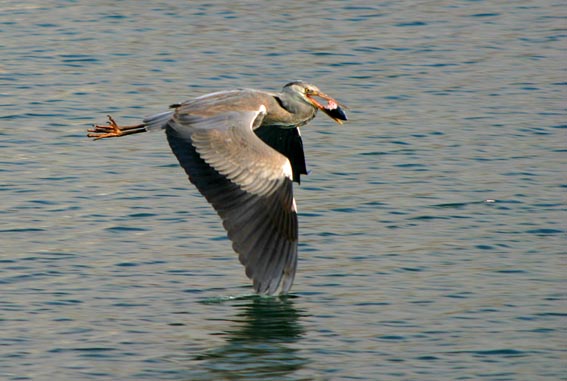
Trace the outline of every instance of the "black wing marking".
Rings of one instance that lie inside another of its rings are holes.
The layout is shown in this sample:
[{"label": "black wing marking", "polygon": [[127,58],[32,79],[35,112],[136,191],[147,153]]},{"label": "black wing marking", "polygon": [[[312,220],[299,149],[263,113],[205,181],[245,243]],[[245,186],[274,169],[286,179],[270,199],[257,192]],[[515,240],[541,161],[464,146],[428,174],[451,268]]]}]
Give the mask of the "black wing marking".
[{"label": "black wing marking", "polygon": [[298,128],[283,128],[276,126],[265,125],[253,130],[259,138],[267,144],[289,159],[293,173],[293,180],[300,184],[300,176],[303,174],[307,175],[307,171],[304,152],[302,139]]}]

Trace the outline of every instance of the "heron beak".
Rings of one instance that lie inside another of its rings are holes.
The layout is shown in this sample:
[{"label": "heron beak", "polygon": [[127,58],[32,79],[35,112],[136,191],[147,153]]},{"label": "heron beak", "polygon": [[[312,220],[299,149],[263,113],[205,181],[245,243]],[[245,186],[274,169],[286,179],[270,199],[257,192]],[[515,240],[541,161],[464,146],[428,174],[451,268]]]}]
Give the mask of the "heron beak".
[{"label": "heron beak", "polygon": [[[312,104],[314,106],[325,113],[332,119],[339,124],[343,124],[343,121],[347,121],[347,117],[344,112],[342,107],[347,108],[338,102],[334,99],[327,95],[321,92],[313,94],[307,94],[306,97]],[[327,105],[321,104],[315,97],[323,99],[327,101]]]}]

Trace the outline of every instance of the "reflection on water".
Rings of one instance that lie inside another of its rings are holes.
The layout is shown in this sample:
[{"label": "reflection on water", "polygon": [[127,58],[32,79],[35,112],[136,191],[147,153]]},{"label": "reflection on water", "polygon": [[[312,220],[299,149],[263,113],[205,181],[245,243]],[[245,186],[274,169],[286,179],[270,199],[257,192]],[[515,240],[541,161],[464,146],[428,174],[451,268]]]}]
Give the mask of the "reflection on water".
[{"label": "reflection on water", "polygon": [[290,297],[278,298],[254,296],[237,302],[235,306],[240,311],[233,320],[235,324],[225,331],[217,333],[225,338],[225,343],[219,347],[207,350],[193,359],[200,362],[200,369],[208,371],[207,380],[213,374],[220,379],[262,380],[283,378],[298,370],[309,361],[300,355],[296,343],[301,340],[304,330],[299,321],[304,314],[295,307]]}]

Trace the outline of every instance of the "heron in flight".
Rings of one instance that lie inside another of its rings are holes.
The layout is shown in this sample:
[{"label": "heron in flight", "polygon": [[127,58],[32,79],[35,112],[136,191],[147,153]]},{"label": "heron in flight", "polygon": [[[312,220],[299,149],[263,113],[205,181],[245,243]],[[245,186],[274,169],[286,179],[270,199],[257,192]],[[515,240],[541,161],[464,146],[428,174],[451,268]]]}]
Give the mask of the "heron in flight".
[{"label": "heron in flight", "polygon": [[300,176],[307,173],[302,140],[298,129],[313,119],[319,109],[340,124],[347,119],[341,104],[312,85],[301,81],[294,81],[285,85],[280,93],[248,89],[239,89],[213,93],[170,106],[170,110],[145,118],[141,124],[130,126],[119,126],[110,115],[107,125],[95,125],[86,136],[96,140],[130,135],[153,130],[165,130],[170,147],[191,181],[221,217],[229,238],[257,293],[271,295],[279,291],[284,295],[290,290],[296,273],[298,253],[298,229],[297,210],[292,187],[293,181],[300,183]]}]

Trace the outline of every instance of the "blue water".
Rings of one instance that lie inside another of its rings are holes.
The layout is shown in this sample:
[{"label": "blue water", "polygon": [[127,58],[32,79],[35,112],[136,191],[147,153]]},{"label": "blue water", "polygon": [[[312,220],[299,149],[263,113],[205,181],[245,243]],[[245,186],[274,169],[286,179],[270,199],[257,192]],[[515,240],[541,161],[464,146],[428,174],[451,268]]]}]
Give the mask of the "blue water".
[{"label": "blue water", "polygon": [[[166,2],[132,1],[35,1],[0,3],[0,341],[0,379],[13,380],[558,380],[565,376],[565,228],[566,122],[565,107],[565,6],[557,1],[456,1],[450,2],[302,1]],[[349,106],[349,123],[339,127],[322,114],[302,130],[310,173],[296,190],[300,219],[300,263],[292,294],[286,299],[255,297],[215,213],[187,181],[160,132],[92,143],[84,130],[110,113],[121,123],[133,123],[176,102],[217,90],[244,87],[276,90],[294,78],[308,80]]]}]

